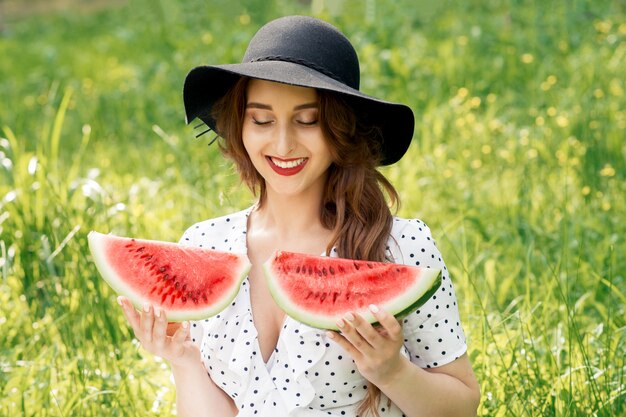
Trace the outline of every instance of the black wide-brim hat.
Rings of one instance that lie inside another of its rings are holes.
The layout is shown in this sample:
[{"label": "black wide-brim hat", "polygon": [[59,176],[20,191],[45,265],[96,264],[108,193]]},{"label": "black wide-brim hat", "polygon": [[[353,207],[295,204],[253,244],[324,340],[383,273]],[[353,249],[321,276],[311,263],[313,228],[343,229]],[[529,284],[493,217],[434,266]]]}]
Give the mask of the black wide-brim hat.
[{"label": "black wide-brim hat", "polygon": [[251,40],[241,63],[237,64],[210,65],[193,68],[187,75],[184,84],[183,95],[187,124],[197,117],[218,134],[215,121],[211,116],[212,107],[233,85],[241,76],[330,91],[344,95],[357,115],[367,119],[367,123],[379,127],[382,133],[381,144],[382,156],[381,165],[389,165],[398,161],[406,152],[411,142],[414,129],[414,114],[408,106],[371,97],[359,91],[360,73],[358,57],[351,43],[337,28],[319,19],[305,16],[287,16],[272,21],[261,27]]}]

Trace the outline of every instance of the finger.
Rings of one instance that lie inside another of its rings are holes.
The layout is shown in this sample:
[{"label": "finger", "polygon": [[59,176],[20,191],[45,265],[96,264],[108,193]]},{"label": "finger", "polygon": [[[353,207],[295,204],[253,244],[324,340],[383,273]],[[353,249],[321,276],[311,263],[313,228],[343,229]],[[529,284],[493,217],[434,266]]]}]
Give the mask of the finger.
[{"label": "finger", "polygon": [[344,318],[339,320],[337,324],[341,330],[342,336],[356,348],[360,352],[365,355],[371,354],[373,349],[371,345],[367,342],[355,328],[353,324],[357,318],[351,313],[347,313]]},{"label": "finger", "polygon": [[141,333],[143,338],[142,342],[152,342],[152,335],[153,331],[154,317],[151,305],[146,303],[143,308],[140,321]]},{"label": "finger", "polygon": [[124,315],[136,334],[137,334],[140,328],[140,318],[138,313],[125,297],[120,296],[118,299],[118,303],[121,305]]},{"label": "finger", "polygon": [[374,316],[378,321],[386,334],[383,336],[393,341],[397,341],[403,339],[402,332],[402,328],[399,322],[393,315],[386,311],[377,307],[376,305],[370,305],[369,308]]},{"label": "finger", "polygon": [[181,323],[179,327],[176,331],[172,337],[172,341],[176,344],[182,344],[186,340],[188,332],[189,332],[189,322],[186,321]]},{"label": "finger", "polygon": [[333,331],[327,331],[326,334],[327,337],[332,340],[344,349],[354,360],[358,362],[362,357],[362,353],[353,346],[345,337],[338,333]]},{"label": "finger", "polygon": [[164,347],[167,335],[166,336],[167,324],[165,313],[160,308],[156,307],[154,309],[155,319],[153,329],[153,341],[155,345],[155,348],[160,349]]},{"label": "finger", "polygon": [[354,319],[351,323],[357,333],[371,346],[376,349],[381,347],[385,342],[384,338],[380,334],[373,326],[360,315],[357,313],[353,313]]}]

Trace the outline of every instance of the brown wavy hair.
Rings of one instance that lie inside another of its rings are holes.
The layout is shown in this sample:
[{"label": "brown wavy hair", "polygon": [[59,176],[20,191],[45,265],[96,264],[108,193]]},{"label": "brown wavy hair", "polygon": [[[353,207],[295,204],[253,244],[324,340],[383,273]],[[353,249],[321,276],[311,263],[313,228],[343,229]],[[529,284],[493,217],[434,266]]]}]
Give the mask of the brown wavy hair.
[{"label": "brown wavy hair", "polygon": [[[329,146],[333,159],[326,182],[320,207],[320,219],[323,226],[335,232],[326,249],[327,255],[335,247],[339,257],[375,261],[390,261],[386,247],[393,221],[391,208],[399,206],[399,197],[394,187],[377,169],[381,156],[381,133],[377,127],[363,122],[369,118],[361,114],[359,118],[352,105],[341,95],[318,89],[320,126]],[[266,196],[266,187],[263,179],[254,167],[243,145],[242,131],[246,102],[246,92],[249,78],[241,77],[224,97],[214,105],[211,117],[215,119],[220,138],[218,143],[225,156],[233,160],[242,180],[259,198],[259,206],[263,206]],[[380,389],[368,382],[368,391],[358,408],[358,414],[364,416],[369,412],[378,417],[378,404],[380,400]]]}]

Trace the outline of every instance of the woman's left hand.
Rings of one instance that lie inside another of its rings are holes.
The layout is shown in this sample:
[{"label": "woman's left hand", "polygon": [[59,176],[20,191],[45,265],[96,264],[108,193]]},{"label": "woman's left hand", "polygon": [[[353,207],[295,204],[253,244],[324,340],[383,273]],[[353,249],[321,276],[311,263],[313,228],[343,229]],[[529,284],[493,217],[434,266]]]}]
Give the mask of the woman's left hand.
[{"label": "woman's left hand", "polygon": [[370,310],[381,325],[374,327],[357,313],[349,313],[337,322],[341,333],[330,332],[326,335],[336,342],[350,354],[362,376],[376,385],[384,384],[391,379],[400,369],[402,361],[400,350],[403,343],[403,335],[401,326],[394,316],[385,311],[374,306],[370,306]]}]

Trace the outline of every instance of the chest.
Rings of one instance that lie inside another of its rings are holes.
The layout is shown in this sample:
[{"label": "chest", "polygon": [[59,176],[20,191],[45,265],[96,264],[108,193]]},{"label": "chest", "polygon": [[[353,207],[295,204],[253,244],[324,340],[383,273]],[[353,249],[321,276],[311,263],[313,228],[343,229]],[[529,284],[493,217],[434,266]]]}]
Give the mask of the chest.
[{"label": "chest", "polygon": [[266,284],[262,269],[262,265],[254,262],[248,277],[250,284],[250,301],[254,325],[257,331],[259,346],[264,363],[268,361],[277,343],[285,316],[284,312],[279,308],[272,297]]}]

